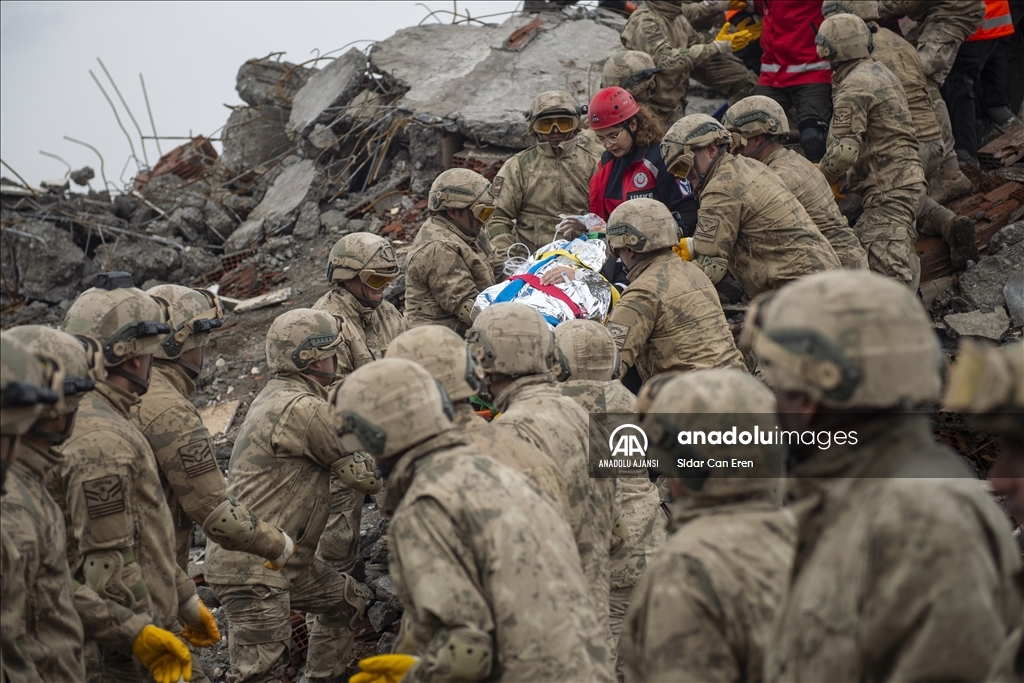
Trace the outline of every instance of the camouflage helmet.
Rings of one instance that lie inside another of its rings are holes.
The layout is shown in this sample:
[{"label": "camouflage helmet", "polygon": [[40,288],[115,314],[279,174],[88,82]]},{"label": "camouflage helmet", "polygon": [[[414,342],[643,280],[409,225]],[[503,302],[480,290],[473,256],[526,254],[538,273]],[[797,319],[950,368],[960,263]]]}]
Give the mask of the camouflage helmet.
[{"label": "camouflage helmet", "polygon": [[476,394],[481,388],[483,372],[463,338],[449,328],[437,325],[425,325],[408,330],[397,337],[389,344],[386,354],[386,358],[403,358],[416,362],[424,368],[441,384],[452,401],[463,401]]},{"label": "camouflage helmet", "polygon": [[493,205],[493,198],[490,192],[491,184],[481,175],[466,168],[451,168],[439,174],[432,184],[428,196],[428,206],[431,211],[437,212],[470,208],[479,205]]},{"label": "camouflage helmet", "polygon": [[9,335],[23,344],[26,348],[49,364],[50,385],[61,397],[58,403],[45,409],[41,415],[41,419],[51,419],[75,412],[83,394],[93,389],[95,381],[106,377],[101,357],[93,352],[99,346],[95,340],[76,337],[61,331],[41,325],[27,325],[13,328],[8,331]]},{"label": "camouflage helmet", "polygon": [[661,152],[666,165],[672,173],[680,177],[685,177],[693,166],[695,150],[718,144],[731,144],[732,136],[723,124],[707,114],[692,114],[683,117],[673,124],[663,138],[661,145]]},{"label": "camouflage helmet", "polygon": [[639,417],[643,417],[650,409],[650,407],[660,391],[668,382],[673,377],[681,374],[681,371],[671,371],[661,373],[644,382],[637,396],[636,407],[636,412]]},{"label": "camouflage helmet", "polygon": [[753,95],[745,98],[732,105],[726,112],[723,123],[726,128],[731,132],[747,138],[759,135],[780,136],[786,135],[789,130],[789,123],[785,112],[781,105],[770,97],[759,95]]},{"label": "camouflage helmet", "polygon": [[111,289],[93,287],[82,293],[74,302],[65,316],[63,330],[69,334],[90,337],[98,340],[101,346],[105,367],[114,367],[132,358],[153,354],[159,351],[165,338],[171,331],[168,321],[167,302],[160,301],[133,287],[122,287]]},{"label": "camouflage helmet", "polygon": [[655,77],[661,70],[657,68],[653,59],[649,54],[639,51],[619,51],[611,55],[605,62],[602,73],[602,88],[617,86],[629,91],[634,97],[646,87],[656,88],[656,83]]},{"label": "camouflage helmet", "polygon": [[540,118],[559,115],[572,117],[578,120],[581,113],[580,108],[572,94],[562,91],[549,91],[537,95],[532,101],[530,110],[527,114],[527,118],[531,123]]},{"label": "camouflage helmet", "polygon": [[289,311],[277,317],[268,330],[265,348],[268,369],[274,373],[304,372],[310,363],[333,356],[338,346],[344,341],[345,337],[341,321],[337,318],[323,311],[306,308],[297,308]]},{"label": "camouflage helmet", "polygon": [[343,449],[350,451],[366,450],[381,463],[392,459],[418,444],[451,428],[454,410],[442,386],[423,368],[413,361],[402,358],[387,358],[362,366],[349,375],[335,393],[336,425]]},{"label": "camouflage helmet", "polygon": [[878,0],[824,0],[822,7],[822,12],[824,17],[828,17],[834,14],[851,14],[858,17],[866,22],[875,20],[879,18]]},{"label": "camouflage helmet", "polygon": [[550,372],[555,362],[555,347],[554,336],[546,320],[537,310],[520,303],[509,302],[493,304],[482,311],[466,334],[466,340],[486,374],[516,377],[544,374]]},{"label": "camouflage helmet", "polygon": [[604,381],[612,380],[618,371],[619,361],[618,350],[614,340],[605,326],[593,320],[567,320],[557,326],[554,330],[558,359],[561,368],[560,381],[572,379]]},{"label": "camouflage helmet", "polygon": [[[718,368],[671,374],[659,389],[640,424],[660,462],[659,472],[665,476],[681,478],[686,486],[704,498],[733,496],[754,491],[768,491],[778,487],[784,470],[785,449],[780,444],[764,445],[751,438],[756,425],[763,433],[776,427],[776,401],[770,390],[746,372],[729,368]],[[741,472],[699,468],[676,468],[677,459],[707,460],[709,456],[713,459],[738,459],[752,461],[754,466]],[[692,437],[694,443],[683,443],[682,433],[721,431],[726,433],[736,428],[736,442],[713,445]],[[726,471],[726,476],[715,476]]]},{"label": "camouflage helmet", "polygon": [[738,344],[745,351],[753,350],[760,362],[769,385],[779,390],[804,393],[828,407],[881,409],[905,407],[939,399],[943,361],[940,347],[925,309],[911,290],[894,280],[869,271],[830,271],[807,276],[774,292],[765,293],[751,303]]},{"label": "camouflage helmet", "polygon": [[957,360],[950,371],[943,403],[945,409],[973,414],[972,420],[980,431],[989,431],[1024,438],[1024,343],[1019,342],[1000,347],[984,344],[965,338],[960,345]]},{"label": "camouflage helmet", "polygon": [[869,58],[873,48],[873,38],[870,29],[862,19],[852,14],[834,14],[824,20],[817,32],[815,40],[819,56],[834,65],[854,60]]},{"label": "camouflage helmet", "polygon": [[327,272],[327,279],[330,284],[355,278],[363,271],[368,271],[373,274],[393,278],[399,274],[398,258],[394,248],[387,239],[371,233],[359,232],[346,235],[337,241],[330,251]]},{"label": "camouflage helmet", "polygon": [[34,354],[15,338],[5,332],[0,334],[0,414],[0,433],[4,436],[16,436],[25,434],[40,417],[45,407],[55,405],[59,399],[58,393],[47,386],[43,361]]},{"label": "camouflage helmet", "polygon": [[198,289],[172,284],[164,284],[145,290],[149,295],[167,302],[172,331],[162,342],[159,350],[153,354],[157,358],[168,360],[175,360],[183,353],[192,349],[206,345],[213,330],[221,327],[223,313],[218,296],[208,290]]},{"label": "camouflage helmet", "polygon": [[646,198],[639,198],[626,201],[613,210],[607,222],[606,237],[608,247],[614,252],[626,246],[636,252],[647,253],[670,248],[678,244],[681,236],[677,222],[665,204],[657,200]]}]

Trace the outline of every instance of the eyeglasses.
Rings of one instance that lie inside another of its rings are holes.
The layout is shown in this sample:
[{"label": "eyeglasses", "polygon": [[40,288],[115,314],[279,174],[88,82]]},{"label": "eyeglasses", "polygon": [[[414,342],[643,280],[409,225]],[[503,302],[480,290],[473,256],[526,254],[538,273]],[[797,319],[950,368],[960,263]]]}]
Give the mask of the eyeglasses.
[{"label": "eyeglasses", "polygon": [[394,280],[396,276],[392,275],[383,275],[367,271],[360,271],[359,278],[362,283],[373,290],[380,290],[388,286]]},{"label": "eyeglasses", "polygon": [[559,116],[555,117],[549,117],[538,119],[534,124],[534,130],[540,134],[545,135],[549,134],[555,129],[562,133],[568,133],[576,129],[578,125],[578,120],[572,117],[564,116]]},{"label": "eyeglasses", "polygon": [[472,214],[480,221],[485,223],[493,214],[494,210],[493,206],[482,204],[476,204],[471,207]]},{"label": "eyeglasses", "polygon": [[597,134],[596,138],[599,143],[606,147],[610,144],[615,144],[617,141],[619,136],[624,130],[624,128],[620,128],[620,129],[610,134],[604,136]]}]

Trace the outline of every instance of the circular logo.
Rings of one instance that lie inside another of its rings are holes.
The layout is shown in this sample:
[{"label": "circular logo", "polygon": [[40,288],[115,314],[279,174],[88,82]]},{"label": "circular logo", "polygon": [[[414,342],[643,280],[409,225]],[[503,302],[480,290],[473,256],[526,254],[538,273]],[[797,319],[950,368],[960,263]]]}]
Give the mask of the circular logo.
[{"label": "circular logo", "polygon": [[619,426],[612,431],[608,443],[612,457],[619,456],[630,458],[644,458],[648,447],[648,438],[643,429],[635,425],[627,423]]},{"label": "circular logo", "polygon": [[649,182],[649,176],[645,172],[641,171],[634,175],[633,180],[633,184],[638,188],[643,188],[647,186]]}]

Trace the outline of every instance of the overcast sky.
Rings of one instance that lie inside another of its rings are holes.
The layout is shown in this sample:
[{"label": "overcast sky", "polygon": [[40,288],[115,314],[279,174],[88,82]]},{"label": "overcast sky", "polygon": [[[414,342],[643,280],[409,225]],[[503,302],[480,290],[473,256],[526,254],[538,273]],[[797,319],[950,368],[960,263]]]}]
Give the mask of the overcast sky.
[{"label": "overcast sky", "polygon": [[[92,187],[100,188],[98,160],[92,151],[62,139],[66,135],[97,147],[105,158],[107,179],[121,186],[135,175],[134,163],[125,170],[131,150],[106,101],[88,73],[91,68],[114,102],[141,159],[139,136],[96,60],[101,57],[146,136],[152,133],[138,76],[143,73],[158,133],[163,136],[217,133],[231,112],[222,105],[242,103],[235,90],[236,70],[248,59],[282,51],[286,60],[297,64],[355,41],[383,40],[400,28],[417,25],[432,9],[452,10],[453,2],[389,2],[0,2],[0,156],[30,183],[62,178],[67,169],[58,161],[38,154],[40,149],[61,156],[75,169],[88,164],[98,172]],[[515,10],[517,1],[457,1],[458,10],[476,16]],[[153,141],[146,142],[151,166],[158,157]],[[162,141],[164,153],[180,142]],[[451,15],[438,14],[440,21],[451,22]],[[487,20],[501,23],[506,15]],[[7,167],[0,174],[13,177]]]}]

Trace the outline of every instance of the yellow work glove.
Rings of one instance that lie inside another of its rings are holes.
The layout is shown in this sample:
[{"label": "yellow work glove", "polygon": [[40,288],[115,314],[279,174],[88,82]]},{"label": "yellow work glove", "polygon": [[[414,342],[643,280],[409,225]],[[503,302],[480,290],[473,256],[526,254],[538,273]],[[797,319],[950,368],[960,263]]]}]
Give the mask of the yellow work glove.
[{"label": "yellow work glove", "polygon": [[146,625],[133,642],[132,653],[144,664],[156,683],[177,683],[181,678],[189,682],[192,677],[192,663],[190,650],[174,634],[152,625]]},{"label": "yellow work glove", "polygon": [[752,17],[747,17],[740,22],[737,26],[737,31],[747,31],[751,34],[751,39],[748,43],[759,39],[762,33],[763,23],[757,21]]},{"label": "yellow work glove", "polygon": [[717,41],[727,40],[731,43],[732,51],[736,52],[747,46],[753,39],[749,30],[743,30],[730,33],[732,27],[730,23],[726,22],[715,39]]},{"label": "yellow work glove", "polygon": [[216,620],[198,595],[194,595],[179,607],[179,616],[185,625],[180,635],[185,640],[197,647],[210,647],[219,642],[221,638]]},{"label": "yellow work glove", "polygon": [[407,671],[419,660],[415,657],[402,654],[386,654],[365,658],[359,661],[359,666],[361,670],[349,678],[349,683],[399,683]]},{"label": "yellow work glove", "polygon": [[689,237],[680,239],[679,244],[671,248],[683,261],[692,261],[694,256],[693,247],[693,238]]},{"label": "yellow work glove", "polygon": [[286,542],[285,547],[280,556],[274,560],[268,560],[263,564],[267,569],[279,572],[294,554],[296,547],[294,542],[287,533],[282,532]]}]

